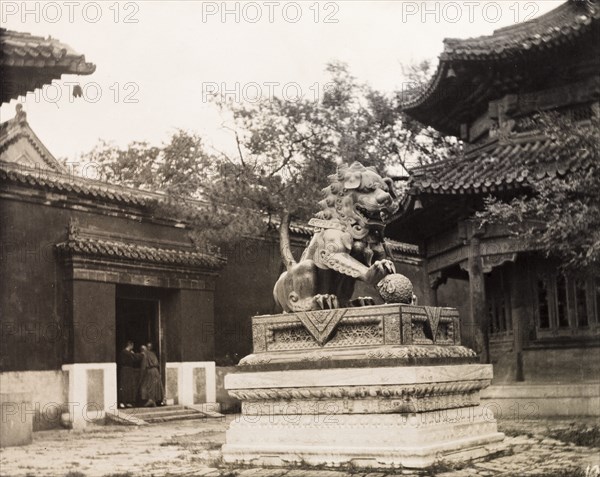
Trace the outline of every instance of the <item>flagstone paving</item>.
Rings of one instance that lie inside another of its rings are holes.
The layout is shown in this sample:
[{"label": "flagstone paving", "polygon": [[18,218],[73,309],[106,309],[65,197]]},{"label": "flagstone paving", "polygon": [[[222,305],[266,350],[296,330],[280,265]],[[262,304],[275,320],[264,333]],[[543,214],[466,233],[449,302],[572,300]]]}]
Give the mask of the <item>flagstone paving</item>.
[{"label": "flagstone paving", "polygon": [[237,468],[223,464],[220,457],[220,447],[224,441],[226,428],[234,416],[223,419],[211,419],[136,427],[114,426],[95,426],[84,431],[53,430],[34,433],[34,442],[28,446],[0,449],[0,476],[5,477],[39,476],[58,477],[168,477],[195,476],[218,477],[400,477],[415,476],[462,477],[551,477],[599,477],[600,451],[598,444],[598,420],[562,420],[500,421],[500,429],[507,434],[508,451],[492,458],[458,465],[441,462],[430,468],[419,472],[395,469],[375,472],[363,469],[312,469],[299,467],[283,469]]}]

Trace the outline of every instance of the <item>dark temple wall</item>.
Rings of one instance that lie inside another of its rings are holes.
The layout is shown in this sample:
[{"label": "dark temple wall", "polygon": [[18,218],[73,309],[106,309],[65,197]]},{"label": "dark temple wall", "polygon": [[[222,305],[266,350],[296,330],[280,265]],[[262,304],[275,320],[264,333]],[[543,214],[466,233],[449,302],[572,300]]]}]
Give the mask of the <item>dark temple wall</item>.
[{"label": "dark temple wall", "polygon": [[0,244],[1,248],[0,273],[1,278],[0,291],[1,323],[0,371],[60,369],[71,334],[67,317],[62,269],[55,255],[53,244],[64,240],[69,211],[34,204],[0,199]]},{"label": "dark temple wall", "polygon": [[[208,291],[188,290],[179,290],[180,313],[178,317],[180,325],[180,340],[179,344],[181,351],[181,361],[210,361],[214,360],[215,350],[215,329],[213,312],[214,306],[213,293]],[[176,360],[169,358],[170,362]]]},{"label": "dark temple wall", "polygon": [[72,362],[81,363],[111,362],[116,360],[115,337],[115,297],[116,285],[111,283],[103,283],[88,281],[72,280],[73,292],[72,355]]},{"label": "dark temple wall", "polygon": [[[76,210],[70,208],[73,204],[61,198],[49,198],[50,206],[39,202],[1,198],[0,206],[0,371],[41,370],[57,370],[66,362],[107,362],[115,359],[115,285],[110,283],[65,279],[69,275],[55,249],[56,244],[65,241],[70,219],[77,219],[82,229],[106,233],[119,239],[124,237],[159,242],[190,244],[187,230],[146,220],[126,218],[123,211],[113,211],[111,215],[98,209]],[[183,291],[178,310],[183,321],[175,327],[181,360],[212,360],[215,353],[211,338],[202,338],[214,333],[211,291]],[[33,196],[39,192],[31,190]]]},{"label": "dark temple wall", "polygon": [[[228,262],[216,282],[215,299],[215,333],[216,353],[218,364],[236,364],[239,359],[251,353],[252,348],[251,317],[256,315],[277,313],[272,293],[273,287],[278,277],[283,271],[278,242],[270,238],[268,239],[249,239],[233,246],[223,248],[227,253]],[[294,254],[298,257],[303,247],[295,247]]]}]

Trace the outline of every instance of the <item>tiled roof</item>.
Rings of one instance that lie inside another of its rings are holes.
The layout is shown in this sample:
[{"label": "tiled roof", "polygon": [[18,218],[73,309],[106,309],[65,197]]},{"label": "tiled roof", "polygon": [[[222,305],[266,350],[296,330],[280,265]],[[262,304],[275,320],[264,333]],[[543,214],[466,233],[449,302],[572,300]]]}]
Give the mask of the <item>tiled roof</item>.
[{"label": "tiled roof", "polygon": [[119,258],[133,261],[182,266],[204,268],[212,270],[217,270],[225,266],[226,260],[222,257],[196,251],[156,247],[120,241],[86,237],[75,236],[70,236],[67,241],[57,244],[58,249],[65,252],[97,257]]},{"label": "tiled roof", "polygon": [[58,172],[65,172],[65,168],[52,154],[45,146],[28,124],[25,113],[21,104],[17,104],[15,117],[0,124],[0,156],[4,154],[10,147],[24,137],[37,153],[41,161],[38,161],[43,167]]},{"label": "tiled roof", "polygon": [[28,168],[18,164],[9,163],[0,161],[0,181],[25,186],[30,186],[57,193],[70,193],[83,198],[94,200],[100,200],[137,206],[148,206],[156,202],[163,196],[157,194],[109,184],[99,181],[82,178],[72,175],[58,173],[48,170]]},{"label": "tiled roof", "polygon": [[[149,206],[165,199],[166,195],[121,186],[113,185],[104,182],[82,178],[77,176],[52,171],[44,169],[33,169],[17,164],[0,161],[0,181],[4,182],[36,187],[45,190],[61,193],[71,193],[77,196],[88,199],[95,199],[135,206]],[[311,236],[314,232],[313,227],[294,221],[290,226],[290,231],[294,234]],[[3,146],[0,141],[0,151]],[[274,220],[276,226],[278,227],[278,222]]]},{"label": "tiled roof", "polygon": [[[166,198],[163,194],[139,190],[131,188],[109,184],[104,182],[92,180],[68,174],[56,172],[44,169],[34,169],[17,164],[0,161],[0,182],[12,183],[18,185],[29,186],[58,193],[69,193],[85,199],[100,200],[128,205],[145,207],[154,205]],[[297,235],[311,236],[315,231],[312,226],[294,221],[290,226],[290,231]],[[272,220],[275,224],[278,228],[278,221]],[[0,149],[3,147],[0,141]],[[268,219],[264,218],[267,223]]]},{"label": "tiled roof", "polygon": [[[489,102],[512,92],[530,89],[561,78],[561,74],[575,67],[569,62],[574,60],[575,55],[583,56],[588,55],[591,62],[597,54],[598,36],[600,21],[600,6],[586,0],[570,0],[548,13],[530,21],[497,30],[492,35],[466,39],[446,39],[435,74],[427,85],[404,92],[402,108],[408,115],[448,135],[460,136],[460,123],[468,124],[485,111]],[[546,87],[554,87],[559,84],[550,84]]]},{"label": "tiled roof", "polygon": [[55,68],[65,74],[92,74],[95,70],[95,65],[85,61],[85,56],[74,51],[70,46],[50,37],[35,36],[28,33],[18,32],[4,29],[0,29],[0,45],[2,52],[0,64],[8,66],[43,68]]},{"label": "tiled roof", "polygon": [[444,39],[444,51],[441,56],[440,60],[472,60],[506,58],[523,54],[536,49],[548,49],[558,44],[563,43],[569,38],[579,36],[594,22],[600,19],[600,8],[593,2],[585,0],[569,0],[555,9],[532,20],[507,27],[497,30],[491,35],[465,39]]},{"label": "tiled roof", "polygon": [[95,71],[96,65],[85,61],[85,56],[74,51],[70,46],[50,37],[46,38],[25,33],[2,29],[0,31],[0,64],[2,68],[2,102],[6,102],[17,97],[60,78],[62,74],[69,74],[88,75]]},{"label": "tiled roof", "polygon": [[[312,236],[314,233],[314,227],[304,223],[296,221],[292,221],[289,226],[290,232],[297,235],[301,235]],[[279,230],[280,220],[276,217],[265,217],[263,220],[265,224],[274,226],[276,230]]]},{"label": "tiled roof", "polygon": [[308,225],[295,222],[291,223],[289,227],[291,232],[294,234],[301,235],[313,235],[314,233],[314,229],[313,227]]},{"label": "tiled roof", "polygon": [[385,244],[388,249],[393,252],[404,255],[410,255],[419,256],[420,254],[419,248],[417,245],[401,242],[387,238],[385,238]]},{"label": "tiled roof", "polygon": [[525,140],[511,140],[504,142],[493,141],[481,147],[471,149],[464,158],[446,160],[427,166],[412,169],[409,186],[413,193],[444,194],[476,194],[522,188],[545,177],[561,176],[576,168],[585,166],[586,160],[592,156],[588,151],[581,149],[575,156],[558,147],[544,136]]}]

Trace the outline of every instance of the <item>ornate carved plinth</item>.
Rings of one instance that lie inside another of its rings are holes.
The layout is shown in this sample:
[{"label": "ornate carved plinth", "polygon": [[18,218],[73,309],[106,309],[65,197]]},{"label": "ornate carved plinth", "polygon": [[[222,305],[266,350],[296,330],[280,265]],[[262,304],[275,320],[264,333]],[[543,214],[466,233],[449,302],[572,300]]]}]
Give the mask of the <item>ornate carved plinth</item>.
[{"label": "ornate carved plinth", "polygon": [[496,422],[490,409],[480,405],[480,390],[488,386],[492,378],[492,366],[477,364],[475,354],[460,344],[458,312],[454,309],[395,304],[253,317],[254,353],[241,361],[239,373],[228,375],[224,383],[230,394],[242,401],[242,414],[230,425],[223,451],[224,461],[264,465],[288,465],[300,462],[317,465],[355,464],[374,468],[396,466],[421,468],[432,464],[439,459],[465,459],[483,456],[502,448],[503,434],[497,432]]},{"label": "ornate carved plinth", "polygon": [[348,360],[399,359],[404,361],[430,359],[446,362],[448,358],[456,358],[466,362],[473,362],[474,352],[460,345],[460,324],[457,310],[450,308],[390,304],[385,305],[260,316],[254,317],[252,324],[254,353],[241,360],[240,365],[253,365],[315,361],[319,362]]}]

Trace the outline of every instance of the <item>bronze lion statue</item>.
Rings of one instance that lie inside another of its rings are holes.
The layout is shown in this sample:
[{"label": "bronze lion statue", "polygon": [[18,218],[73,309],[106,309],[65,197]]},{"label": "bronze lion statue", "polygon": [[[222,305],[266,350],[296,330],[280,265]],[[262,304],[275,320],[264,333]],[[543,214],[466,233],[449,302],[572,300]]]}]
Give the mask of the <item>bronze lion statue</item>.
[{"label": "bronze lion statue", "polygon": [[298,263],[293,259],[287,234],[282,235],[281,252],[287,270],[280,277],[274,286],[274,299],[286,312],[307,311],[340,307],[373,305],[374,301],[368,296],[351,301],[356,280],[360,280],[374,286],[387,275],[395,273],[393,261],[388,260],[384,244],[383,233],[387,221],[398,209],[398,202],[391,179],[381,177],[374,168],[362,166],[358,161],[349,166],[340,165],[336,173],[329,177],[330,185],[324,189],[326,196],[319,204],[322,210],[308,223],[315,227],[315,233]]}]

